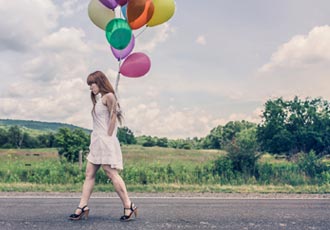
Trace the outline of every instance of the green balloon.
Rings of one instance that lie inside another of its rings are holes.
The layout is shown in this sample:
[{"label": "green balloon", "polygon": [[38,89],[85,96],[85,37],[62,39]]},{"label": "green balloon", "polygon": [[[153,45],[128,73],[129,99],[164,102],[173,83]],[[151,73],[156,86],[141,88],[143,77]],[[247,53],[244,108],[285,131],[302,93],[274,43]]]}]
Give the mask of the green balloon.
[{"label": "green balloon", "polygon": [[126,20],[120,18],[116,18],[109,21],[109,22],[106,27],[105,31],[106,33],[106,37],[111,46],[115,48],[116,49],[121,50],[127,47],[130,42],[132,34],[132,31],[129,25]]}]

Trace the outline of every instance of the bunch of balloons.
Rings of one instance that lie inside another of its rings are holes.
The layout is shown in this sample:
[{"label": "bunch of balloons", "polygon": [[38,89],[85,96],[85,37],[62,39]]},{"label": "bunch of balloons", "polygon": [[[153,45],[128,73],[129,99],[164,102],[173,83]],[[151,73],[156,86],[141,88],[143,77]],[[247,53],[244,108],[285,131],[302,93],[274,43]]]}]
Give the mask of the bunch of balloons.
[{"label": "bunch of balloons", "polygon": [[[116,92],[118,89],[118,85],[120,74],[127,77],[135,78],[144,76],[150,69],[151,65],[149,57],[145,54],[141,52],[132,53],[135,45],[135,36],[132,31],[145,27],[153,27],[161,24],[169,20],[173,16],[175,9],[175,4],[174,0],[91,0],[88,7],[88,15],[92,22],[101,29],[105,31],[106,38],[110,45],[112,53],[119,63],[119,69],[116,84]],[[116,18],[115,8],[120,7],[121,16]]]}]

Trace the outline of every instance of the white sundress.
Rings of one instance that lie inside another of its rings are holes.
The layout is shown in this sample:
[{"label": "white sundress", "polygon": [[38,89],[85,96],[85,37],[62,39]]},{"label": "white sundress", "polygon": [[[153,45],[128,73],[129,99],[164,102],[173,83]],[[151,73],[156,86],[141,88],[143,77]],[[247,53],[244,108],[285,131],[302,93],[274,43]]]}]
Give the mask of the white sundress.
[{"label": "white sundress", "polygon": [[89,153],[87,157],[87,160],[92,163],[98,165],[110,165],[111,168],[122,170],[123,168],[122,154],[119,141],[117,137],[117,122],[112,136],[108,136],[108,130],[110,123],[110,113],[107,106],[102,103],[102,99],[100,94],[96,96],[95,113],[92,110],[93,124],[93,130],[91,134],[91,140],[89,148]]}]

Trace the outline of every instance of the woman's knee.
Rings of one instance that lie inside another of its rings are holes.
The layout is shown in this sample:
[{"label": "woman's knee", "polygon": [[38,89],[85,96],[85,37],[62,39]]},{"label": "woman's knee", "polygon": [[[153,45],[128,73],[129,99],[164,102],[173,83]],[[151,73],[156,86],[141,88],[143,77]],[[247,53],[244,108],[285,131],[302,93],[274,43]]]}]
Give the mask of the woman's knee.
[{"label": "woman's knee", "polygon": [[87,165],[86,169],[85,174],[86,179],[95,179],[96,173],[99,168],[99,166],[93,165]]},{"label": "woman's knee", "polygon": [[109,179],[113,180],[118,174],[117,170],[112,168],[108,165],[102,165],[102,167],[105,172],[109,178]]},{"label": "woman's knee", "polygon": [[86,170],[85,174],[85,178],[88,179],[94,179],[95,177],[95,173],[94,172],[90,170]]}]

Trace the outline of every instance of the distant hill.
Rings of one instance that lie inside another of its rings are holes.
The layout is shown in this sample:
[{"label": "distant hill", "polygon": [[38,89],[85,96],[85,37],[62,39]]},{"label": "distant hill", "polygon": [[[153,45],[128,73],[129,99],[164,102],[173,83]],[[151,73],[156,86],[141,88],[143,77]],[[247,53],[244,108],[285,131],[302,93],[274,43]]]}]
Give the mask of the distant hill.
[{"label": "distant hill", "polygon": [[85,131],[85,132],[90,134],[91,130],[69,124],[53,122],[45,122],[29,120],[22,120],[4,119],[0,119],[0,127],[2,126],[6,127],[7,126],[15,126],[15,125],[29,129],[38,130],[38,131],[47,132],[56,132],[58,129],[62,128],[77,129],[81,129]]}]

